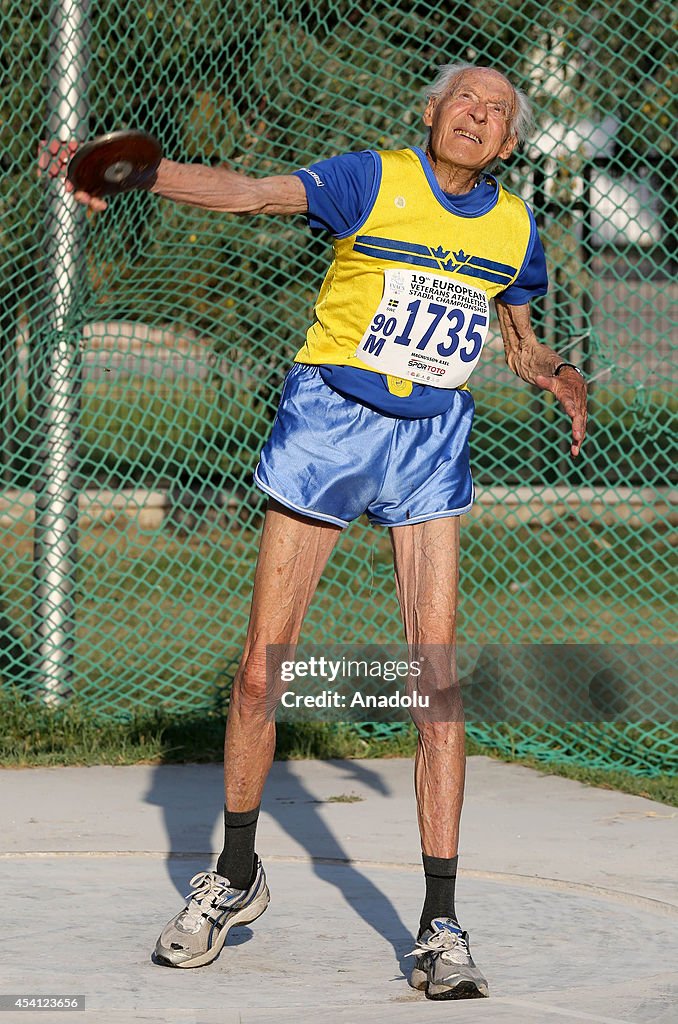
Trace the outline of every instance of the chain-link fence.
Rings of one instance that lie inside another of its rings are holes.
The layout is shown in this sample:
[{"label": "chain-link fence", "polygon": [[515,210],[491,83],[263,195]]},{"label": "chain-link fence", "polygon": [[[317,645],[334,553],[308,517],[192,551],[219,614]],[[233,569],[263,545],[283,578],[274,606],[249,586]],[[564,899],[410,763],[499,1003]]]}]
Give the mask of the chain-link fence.
[{"label": "chain-link fence", "polygon": [[[219,163],[256,175],[285,172],[341,151],[421,143],[423,96],[440,63],[460,59],[496,65],[529,93],[539,114],[538,134],[501,176],[534,207],[549,260],[551,291],[534,309],[542,338],[593,378],[591,436],[577,465],[567,458],[567,425],[548,397],[522,384],[506,370],[496,330],[473,380],[477,414],[472,453],[478,505],[464,520],[460,633],[469,644],[665,644],[674,640],[671,483],[674,398],[671,391],[673,264],[676,245],[670,99],[675,88],[671,6],[664,2],[446,3],[316,1],[115,3],[80,0],[19,5],[1,0],[0,405],[3,438],[0,499],[0,675],[4,685],[55,704],[73,694],[95,711],[116,714],[160,707],[180,711],[218,705],[237,659],[245,627],[263,500],[250,479],[275,409],[281,379],[304,334],[331,250],[329,240],[311,239],[302,219],[240,219],[170,204],[144,193],[121,195],[104,215],[87,220],[53,179],[36,174],[40,139],[82,139],[125,126],[151,130],[173,159]],[[387,642],[400,637],[387,536],[361,520],[343,536],[312,606],[304,634],[314,642]],[[543,758],[566,757],[651,772],[667,770],[678,755],[675,733],[661,720],[662,686],[646,722],[556,726],[472,724],[476,738]]]}]

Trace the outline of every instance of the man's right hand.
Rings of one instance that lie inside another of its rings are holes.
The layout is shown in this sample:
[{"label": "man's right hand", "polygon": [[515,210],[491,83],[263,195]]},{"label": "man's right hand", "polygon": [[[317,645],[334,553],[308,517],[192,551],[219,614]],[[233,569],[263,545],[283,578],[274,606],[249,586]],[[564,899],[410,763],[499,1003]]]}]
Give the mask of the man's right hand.
[{"label": "man's right hand", "polygon": [[[73,192],[75,200],[86,206],[94,212],[102,212],[107,209],[108,204],[105,200],[99,197],[92,196],[85,192],[79,190]],[[73,191],[73,187],[70,182],[66,179],[66,187],[67,191]]]},{"label": "man's right hand", "polygon": [[78,142],[74,140],[63,142],[56,139],[48,141],[42,140],[39,145],[38,158],[38,174],[46,174],[51,178],[63,177],[66,191],[73,193],[76,200],[95,212],[103,212],[107,207],[107,202],[102,198],[93,196],[83,191],[74,191],[74,187],[65,176],[66,170],[70,161],[78,147]]}]

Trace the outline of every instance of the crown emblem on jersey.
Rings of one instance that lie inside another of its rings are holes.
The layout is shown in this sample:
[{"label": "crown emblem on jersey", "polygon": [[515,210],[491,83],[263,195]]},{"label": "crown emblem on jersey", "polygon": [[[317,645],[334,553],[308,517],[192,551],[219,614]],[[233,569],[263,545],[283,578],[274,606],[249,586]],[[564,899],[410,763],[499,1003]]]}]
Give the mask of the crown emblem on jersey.
[{"label": "crown emblem on jersey", "polygon": [[436,247],[430,247],[430,251],[433,258],[439,261],[442,268],[447,271],[455,271],[459,265],[466,264],[471,257],[465,253],[463,249],[456,252],[444,249],[441,244]]}]

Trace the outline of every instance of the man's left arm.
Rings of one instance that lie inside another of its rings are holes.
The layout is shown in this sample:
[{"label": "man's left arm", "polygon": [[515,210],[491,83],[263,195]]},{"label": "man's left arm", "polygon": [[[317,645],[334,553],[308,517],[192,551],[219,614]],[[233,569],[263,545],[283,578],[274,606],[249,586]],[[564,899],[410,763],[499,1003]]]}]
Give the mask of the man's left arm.
[{"label": "man's left arm", "polygon": [[510,305],[496,298],[495,303],[508,366],[518,376],[527,382],[553,393],[572,422],[571,455],[578,456],[586,433],[587,413],[587,387],[584,379],[578,371],[569,366],[563,366],[556,376],[553,372],[566,361],[550,348],[538,341],[531,323],[529,304],[521,305]]}]

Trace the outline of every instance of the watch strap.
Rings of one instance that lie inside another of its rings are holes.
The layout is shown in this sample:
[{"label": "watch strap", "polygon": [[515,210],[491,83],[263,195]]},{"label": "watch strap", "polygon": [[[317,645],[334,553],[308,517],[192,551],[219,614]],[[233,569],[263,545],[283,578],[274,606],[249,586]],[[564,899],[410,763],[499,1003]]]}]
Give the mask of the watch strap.
[{"label": "watch strap", "polygon": [[562,362],[557,365],[552,374],[552,376],[558,376],[561,370],[568,367],[571,368],[581,376],[584,376],[580,368],[574,364],[569,362]]}]

